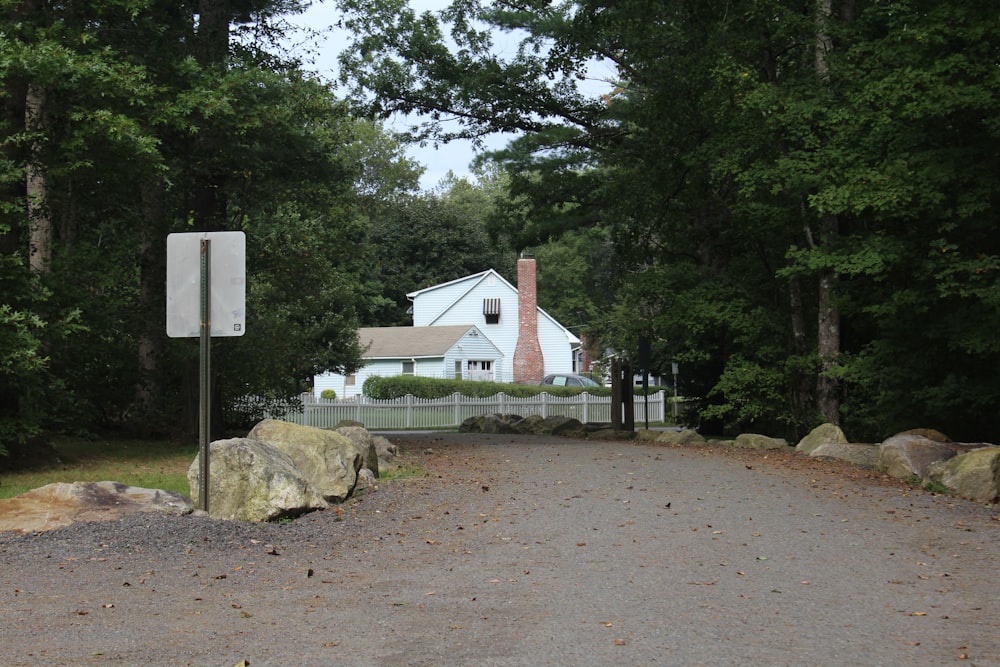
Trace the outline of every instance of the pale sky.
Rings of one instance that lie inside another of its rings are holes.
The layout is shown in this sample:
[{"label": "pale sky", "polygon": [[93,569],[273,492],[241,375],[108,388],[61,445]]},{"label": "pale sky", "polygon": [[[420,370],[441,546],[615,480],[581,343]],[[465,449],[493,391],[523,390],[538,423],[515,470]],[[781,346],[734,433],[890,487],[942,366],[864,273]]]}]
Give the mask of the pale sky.
[{"label": "pale sky", "polygon": [[[477,152],[470,141],[456,141],[436,147],[431,145],[423,147],[413,145],[407,150],[407,154],[426,168],[421,180],[421,187],[424,191],[434,189],[451,171],[459,178],[465,177],[474,182],[469,167]],[[315,59],[315,64],[307,67],[323,78],[335,82],[337,78],[337,58],[346,46],[346,35],[330,32],[319,48],[320,53]],[[304,14],[290,17],[291,23],[319,30],[335,24],[339,16],[333,2],[317,0]],[[578,84],[596,96],[609,90],[612,85],[607,82],[615,77],[607,64],[593,61],[588,68],[588,79]],[[419,12],[442,9],[449,5],[452,0],[410,0],[409,5]],[[483,139],[485,151],[502,149],[509,142],[511,135],[494,135]],[[500,54],[505,49],[516,49],[516,38],[512,37],[506,45],[502,36],[498,36],[495,47]],[[408,125],[406,118],[400,118],[393,129],[404,130]]]},{"label": "pale sky", "polygon": [[[421,189],[430,191],[445,178],[450,170],[458,177],[465,177],[474,182],[468,167],[477,154],[470,141],[456,141],[445,145],[420,147],[415,145],[408,148],[407,154],[426,168],[421,180]],[[320,53],[314,65],[306,67],[325,79],[335,82],[337,77],[337,57],[347,44],[344,38],[332,32],[320,47]],[[319,29],[335,24],[339,15],[332,2],[316,2],[302,15],[290,17],[291,23]],[[410,4],[421,11],[444,8],[451,0],[411,0]],[[506,145],[507,140],[500,136],[486,139],[487,149],[499,149]],[[407,127],[406,119],[399,119],[397,129],[402,130]]]}]

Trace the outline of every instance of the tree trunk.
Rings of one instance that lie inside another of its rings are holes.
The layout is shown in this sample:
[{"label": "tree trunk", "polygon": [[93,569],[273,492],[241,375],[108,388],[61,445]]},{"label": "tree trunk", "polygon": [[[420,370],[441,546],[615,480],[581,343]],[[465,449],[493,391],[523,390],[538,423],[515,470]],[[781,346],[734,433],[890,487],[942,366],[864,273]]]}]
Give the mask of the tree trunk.
[{"label": "tree trunk", "polygon": [[166,236],[168,229],[165,196],[166,185],[160,177],[149,177],[143,181],[141,192],[142,216],[140,237],[140,275],[139,312],[144,314],[138,341],[138,353],[139,381],[135,389],[134,401],[141,419],[153,413],[161,403],[163,392],[159,362],[162,358],[165,332],[165,319]]},{"label": "tree trunk", "polygon": [[[824,268],[819,276],[817,350],[821,366],[817,381],[817,406],[824,421],[840,425],[840,410],[839,381],[830,375],[837,365],[841,347],[840,328],[840,312],[836,300],[837,275],[833,268]],[[828,70],[827,55],[833,47],[827,24],[831,16],[832,0],[816,0],[816,17],[815,64],[817,75],[823,83],[828,80]],[[838,233],[838,219],[831,215],[823,215],[820,225],[820,244],[829,245]]]},{"label": "tree trunk", "polygon": [[838,364],[838,357],[840,353],[840,312],[835,300],[837,276],[833,270],[824,270],[819,279],[818,348],[821,366],[817,381],[817,407],[826,422],[840,425],[840,412],[839,381],[829,375]]},{"label": "tree trunk", "polygon": [[[29,230],[29,269],[36,274],[47,274],[50,268],[52,253],[53,230],[46,203],[47,182],[41,160],[42,139],[32,137],[25,172],[26,200]],[[25,114],[24,123],[26,132],[32,135],[44,136],[45,89],[35,84],[28,84],[25,100]]]}]

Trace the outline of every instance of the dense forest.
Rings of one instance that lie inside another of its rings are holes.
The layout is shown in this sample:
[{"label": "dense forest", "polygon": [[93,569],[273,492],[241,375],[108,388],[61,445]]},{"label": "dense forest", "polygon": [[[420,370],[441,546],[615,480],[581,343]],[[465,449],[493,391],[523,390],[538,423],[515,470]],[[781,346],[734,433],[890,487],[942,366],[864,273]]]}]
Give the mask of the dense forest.
[{"label": "dense forest", "polygon": [[[420,110],[428,121],[412,129],[413,138],[444,140],[499,131],[519,133],[519,138],[490,158],[509,175],[509,202],[494,227],[518,248],[567,237],[581,253],[601,261],[581,278],[594,291],[614,296],[589,314],[593,332],[611,347],[634,355],[640,335],[651,337],[660,370],[672,361],[682,364],[686,394],[701,398],[700,421],[708,431],[750,429],[795,437],[821,421],[839,423],[853,439],[875,439],[916,426],[936,427],[956,438],[995,439],[1000,403],[998,177],[1000,165],[1000,12],[976,0],[680,0],[456,2],[439,14],[417,13],[395,0],[338,0],[357,39],[342,57],[344,83],[375,117]],[[613,88],[601,95],[588,94],[587,78],[592,69],[614,71]]]},{"label": "dense forest", "polygon": [[[49,433],[115,429],[150,435],[191,431],[196,421],[198,341],[165,337],[166,236],[172,232],[241,230],[247,237],[247,335],[212,343],[217,406],[244,394],[281,399],[306,389],[314,373],[358,366],[357,326],[407,324],[405,292],[492,267],[509,276],[517,252],[529,248],[539,260],[539,302],[565,324],[607,349],[634,357],[640,335],[653,340],[653,372],[681,365],[684,394],[700,401],[692,420],[715,432],[740,429],[795,436],[824,421],[840,423],[854,440],[877,439],[904,428],[935,427],[958,439],[993,440],[1000,403],[1000,242],[996,180],[1000,167],[1000,19],[989,3],[869,0],[628,0],[616,3],[458,0],[440,12],[417,12],[400,0],[336,0],[353,41],[341,57],[340,87],[310,73],[285,48],[289,17],[308,4],[297,0],[0,0],[0,451]],[[476,183],[451,178],[431,193],[418,190],[421,167],[405,156],[405,142],[479,138],[500,130],[517,136],[504,150],[482,156]],[[399,136],[381,123],[398,114],[418,114],[426,121]],[[596,62],[613,74],[597,94],[585,83]]]}]

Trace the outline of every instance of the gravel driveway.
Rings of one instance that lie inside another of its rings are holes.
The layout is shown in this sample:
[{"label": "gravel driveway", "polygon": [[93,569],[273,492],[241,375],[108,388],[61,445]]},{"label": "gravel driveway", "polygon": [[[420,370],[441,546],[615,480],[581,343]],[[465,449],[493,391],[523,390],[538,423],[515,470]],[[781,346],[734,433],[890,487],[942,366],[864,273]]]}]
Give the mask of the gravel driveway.
[{"label": "gravel driveway", "polygon": [[925,493],[850,466],[783,453],[747,452],[708,447],[685,448],[538,437],[447,434],[393,439],[430,473],[426,478],[389,482],[364,500],[281,524],[249,524],[188,517],[138,516],[115,522],[79,525],[31,536],[0,535],[0,665],[429,665],[525,666],[546,665],[1000,665],[1000,509]]}]

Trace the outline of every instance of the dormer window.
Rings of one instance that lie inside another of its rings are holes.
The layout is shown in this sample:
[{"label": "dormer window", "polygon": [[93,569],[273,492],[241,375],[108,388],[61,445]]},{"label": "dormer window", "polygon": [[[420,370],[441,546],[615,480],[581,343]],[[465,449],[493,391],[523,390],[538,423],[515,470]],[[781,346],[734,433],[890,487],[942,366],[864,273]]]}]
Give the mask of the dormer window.
[{"label": "dormer window", "polygon": [[483,311],[486,324],[498,324],[500,315],[500,298],[484,298]]}]

